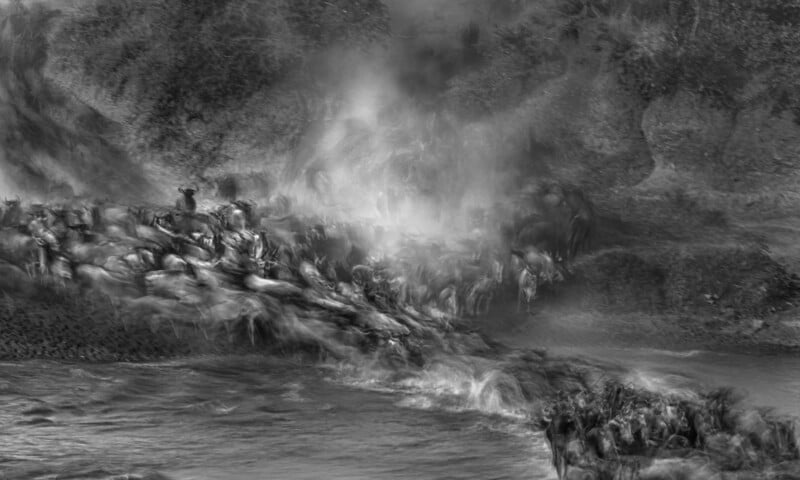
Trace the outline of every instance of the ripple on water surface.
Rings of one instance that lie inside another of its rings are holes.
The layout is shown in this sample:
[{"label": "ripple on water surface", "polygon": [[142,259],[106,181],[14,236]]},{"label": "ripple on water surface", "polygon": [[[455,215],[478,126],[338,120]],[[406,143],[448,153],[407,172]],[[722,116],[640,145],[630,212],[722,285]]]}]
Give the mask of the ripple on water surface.
[{"label": "ripple on water surface", "polygon": [[[442,393],[428,389],[446,369],[419,383],[376,391],[346,385],[328,369],[295,366],[289,362],[258,357],[222,358],[152,364],[81,365],[47,362],[12,362],[0,366],[0,479],[96,478],[249,479],[257,478],[294,479],[396,479],[553,478],[544,439],[513,416],[487,415],[480,410],[514,411],[514,386],[489,369],[465,370],[445,395],[461,395],[464,408],[443,408]],[[397,400],[427,393],[440,404],[430,409],[409,408]]]}]

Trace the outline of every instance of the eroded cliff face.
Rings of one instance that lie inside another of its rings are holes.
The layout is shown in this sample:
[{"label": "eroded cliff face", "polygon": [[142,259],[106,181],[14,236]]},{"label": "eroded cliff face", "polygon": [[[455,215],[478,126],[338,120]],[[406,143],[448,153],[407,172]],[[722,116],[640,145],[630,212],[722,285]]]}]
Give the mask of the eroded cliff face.
[{"label": "eroded cliff face", "polygon": [[143,168],[130,160],[122,145],[112,141],[119,125],[86,103],[76,99],[72,91],[60,88],[42,74],[47,55],[47,33],[58,14],[38,5],[33,11],[20,10],[4,12],[0,25],[0,109],[2,115],[0,122],[0,187],[6,196],[19,195],[36,201],[64,201],[76,196],[116,197],[123,201],[159,194],[148,181]]},{"label": "eroded cliff face", "polygon": [[[410,6],[389,2],[394,46],[361,63],[345,51],[338,58],[356,78],[383,69],[389,73],[368,84],[347,87],[348,76],[332,79],[291,76],[214,116],[176,117],[176,124],[185,135],[186,145],[177,151],[163,152],[151,149],[135,118],[138,106],[129,95],[116,95],[81,73],[80,60],[54,55],[55,32],[78,13],[73,9],[63,9],[38,26],[7,15],[2,32],[9,53],[0,90],[6,139],[3,165],[6,191],[84,193],[139,192],[169,191],[182,182],[207,180],[228,174],[263,177],[261,184],[287,181],[286,171],[297,173],[323,156],[351,157],[342,163],[369,176],[403,148],[411,155],[430,156],[431,167],[488,170],[508,169],[514,175],[460,175],[469,190],[487,190],[480,201],[546,177],[578,185],[609,215],[636,222],[649,211],[671,210],[679,217],[686,205],[673,205],[676,197],[734,217],[791,215],[800,202],[797,159],[800,152],[800,129],[790,112],[776,112],[776,104],[756,79],[741,89],[739,107],[724,107],[687,90],[645,101],[620,82],[619,68],[611,58],[615,47],[611,34],[586,30],[559,36],[549,34],[553,26],[543,19],[533,41],[547,45],[535,61],[526,56],[531,46],[497,42],[493,28],[518,28],[529,15],[546,15],[545,3],[524,7],[512,1],[471,16],[464,11],[478,12],[478,5],[465,5],[458,22],[449,17],[425,16]],[[441,98],[434,115],[429,104],[420,106],[407,78],[398,79],[386,58],[407,61],[419,66],[416,82]],[[447,117],[454,132],[446,151],[429,148],[424,137],[438,120]],[[635,39],[653,55],[668,47],[662,31],[654,28]],[[192,151],[206,142],[215,143],[217,163],[193,166]],[[475,20],[479,30],[471,52],[464,45],[464,21]],[[386,106],[399,104],[413,114],[387,114]],[[20,51],[32,57],[28,67],[19,62]],[[49,35],[24,36],[38,28]],[[485,189],[480,182],[497,182]],[[460,162],[441,159],[458,156]],[[391,98],[382,104],[376,98]]]}]

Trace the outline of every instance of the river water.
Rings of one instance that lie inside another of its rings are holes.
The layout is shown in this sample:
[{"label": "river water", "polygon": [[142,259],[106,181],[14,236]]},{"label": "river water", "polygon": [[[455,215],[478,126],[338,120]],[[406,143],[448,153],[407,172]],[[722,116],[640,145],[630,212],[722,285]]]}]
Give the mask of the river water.
[{"label": "river water", "polygon": [[[217,357],[165,363],[87,365],[36,361],[0,363],[0,479],[113,478],[117,475],[157,472],[171,479],[508,479],[553,478],[543,437],[525,426],[523,419],[508,412],[485,413],[456,398],[446,402],[442,390],[431,389],[429,397],[410,383],[401,390],[386,388],[334,366],[310,367],[262,357]],[[448,391],[456,397],[458,385]]]},{"label": "river water", "polygon": [[[457,357],[437,363],[422,373],[397,377],[388,372],[330,364],[310,366],[288,360],[257,356],[200,358],[151,364],[83,364],[34,361],[0,363],[0,479],[133,478],[218,479],[556,479],[549,462],[549,451],[542,434],[530,428],[522,403],[513,392],[500,394],[503,374],[480,366],[481,359]],[[771,406],[782,412],[800,415],[800,358],[750,357],[694,351],[680,352],[646,349],[571,347],[552,347],[554,355],[581,356],[628,368],[629,381],[664,391],[714,385],[732,385],[749,392],[748,402]]]}]

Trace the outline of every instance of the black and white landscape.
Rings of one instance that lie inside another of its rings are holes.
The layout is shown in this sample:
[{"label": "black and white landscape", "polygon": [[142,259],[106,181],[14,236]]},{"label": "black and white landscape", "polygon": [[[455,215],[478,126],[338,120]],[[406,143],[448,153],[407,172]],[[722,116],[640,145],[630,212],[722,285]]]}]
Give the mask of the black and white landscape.
[{"label": "black and white landscape", "polygon": [[800,1],[781,0],[0,0],[0,353],[0,479],[343,479],[442,479],[701,480],[800,479],[800,76]]}]

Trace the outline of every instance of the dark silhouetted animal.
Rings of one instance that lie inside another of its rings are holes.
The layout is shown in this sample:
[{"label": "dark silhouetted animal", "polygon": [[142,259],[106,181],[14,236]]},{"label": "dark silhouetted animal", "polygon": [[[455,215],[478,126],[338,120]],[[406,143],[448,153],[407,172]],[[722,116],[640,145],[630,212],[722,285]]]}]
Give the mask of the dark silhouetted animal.
[{"label": "dark silhouetted animal", "polygon": [[192,214],[196,212],[196,202],[194,198],[194,194],[198,191],[197,188],[190,187],[185,189],[181,188],[178,189],[182,196],[177,200],[176,204],[176,208],[179,212]]},{"label": "dark silhouetted animal", "polygon": [[567,258],[571,260],[579,253],[590,249],[596,219],[593,207],[590,201],[577,189],[566,189],[564,195],[565,203],[568,205],[571,212],[571,216],[569,222],[569,232]]},{"label": "dark silhouetted animal", "polygon": [[6,209],[2,217],[2,227],[17,227],[23,224],[23,211],[20,199],[16,199],[12,200],[5,200]]}]

